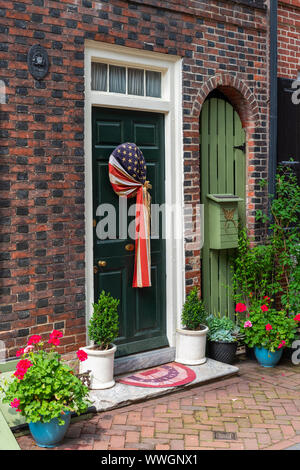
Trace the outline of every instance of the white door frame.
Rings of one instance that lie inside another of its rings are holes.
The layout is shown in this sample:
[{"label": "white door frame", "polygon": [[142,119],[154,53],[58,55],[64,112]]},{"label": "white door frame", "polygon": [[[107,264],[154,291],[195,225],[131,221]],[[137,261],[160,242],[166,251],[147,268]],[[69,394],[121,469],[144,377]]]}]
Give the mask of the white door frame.
[{"label": "white door frame", "polygon": [[[84,141],[85,155],[85,226],[86,318],[87,324],[92,314],[92,305],[94,301],[93,246],[93,201],[92,178],[92,107],[95,106],[162,113],[165,115],[165,199],[166,207],[175,207],[174,211],[167,210],[165,223],[166,231],[166,315],[167,335],[170,346],[175,346],[175,338],[176,328],[180,323],[181,313],[185,295],[185,270],[183,216],[183,171],[182,104],[182,62],[180,57],[144,51],[92,41],[85,41],[85,137]],[[130,65],[162,72],[162,99],[117,94],[91,90],[91,61],[99,61],[121,65]]]}]

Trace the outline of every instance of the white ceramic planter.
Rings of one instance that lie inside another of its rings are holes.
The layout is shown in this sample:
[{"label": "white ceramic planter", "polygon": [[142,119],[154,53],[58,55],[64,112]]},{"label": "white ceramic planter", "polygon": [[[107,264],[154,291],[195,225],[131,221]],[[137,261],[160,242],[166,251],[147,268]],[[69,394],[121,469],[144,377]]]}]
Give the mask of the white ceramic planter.
[{"label": "white ceramic planter", "polygon": [[206,362],[206,340],[208,329],[205,325],[205,329],[197,331],[182,329],[177,327],[176,334],[176,354],[175,361],[187,365],[198,365],[202,364]]},{"label": "white ceramic planter", "polygon": [[109,349],[104,351],[92,349],[94,346],[88,346],[82,349],[88,354],[88,359],[80,363],[80,374],[90,370],[91,383],[90,388],[93,389],[105,389],[113,387],[115,385],[114,376],[114,355],[117,348],[114,344],[113,347]]}]

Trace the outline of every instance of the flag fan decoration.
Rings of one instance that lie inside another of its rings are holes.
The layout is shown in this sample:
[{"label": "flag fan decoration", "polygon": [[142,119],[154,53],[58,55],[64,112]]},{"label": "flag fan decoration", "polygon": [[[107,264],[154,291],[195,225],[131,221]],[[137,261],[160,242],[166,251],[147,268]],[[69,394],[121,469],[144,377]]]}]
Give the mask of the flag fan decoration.
[{"label": "flag fan decoration", "polygon": [[109,161],[109,178],[114,191],[117,195],[128,198],[136,196],[135,233],[135,260],[133,282],[132,287],[142,288],[151,286],[151,265],[150,242],[150,212],[151,198],[148,189],[151,189],[151,185],[146,179],[146,164],[142,151],[133,143],[124,143],[115,148],[110,156]]}]

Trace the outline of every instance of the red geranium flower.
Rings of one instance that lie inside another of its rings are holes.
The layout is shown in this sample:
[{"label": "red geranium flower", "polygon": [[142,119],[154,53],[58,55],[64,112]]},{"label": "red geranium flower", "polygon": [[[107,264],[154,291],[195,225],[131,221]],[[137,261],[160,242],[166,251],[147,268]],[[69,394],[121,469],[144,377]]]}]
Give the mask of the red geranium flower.
[{"label": "red geranium flower", "polygon": [[27,344],[30,345],[39,343],[42,339],[40,335],[34,335],[30,337]]},{"label": "red geranium flower", "polygon": [[294,318],[295,321],[300,321],[300,314],[297,314]]},{"label": "red geranium flower", "polygon": [[264,295],[264,300],[268,302],[270,302],[271,299],[269,298],[271,297],[265,296]]},{"label": "red geranium flower", "polygon": [[54,329],[50,335],[50,338],[55,338],[57,339],[63,337],[63,333],[59,331]]},{"label": "red geranium flower", "polygon": [[247,306],[246,305],[242,303],[238,303],[236,306],[236,307],[235,311],[241,313],[245,312],[247,310]]},{"label": "red geranium flower", "polygon": [[267,331],[269,331],[273,329],[271,325],[272,324],[267,324],[265,328],[266,328]]},{"label": "red geranium flower", "polygon": [[52,345],[58,346],[60,344],[60,340],[59,339],[54,337],[50,337],[50,339],[48,341],[49,344],[54,344]]},{"label": "red geranium flower", "polygon": [[10,403],[12,404],[10,404],[12,408],[18,408],[20,404],[20,400],[16,398]]},{"label": "red geranium flower", "polygon": [[84,361],[87,360],[88,356],[86,352],[80,349],[79,349],[76,354],[77,354],[77,356],[80,361]]},{"label": "red geranium flower", "polygon": [[16,357],[18,357],[24,354],[24,348],[22,348],[18,350],[16,354]]},{"label": "red geranium flower", "polygon": [[19,361],[16,367],[17,367],[17,369],[14,374],[15,376],[21,380],[23,379],[29,367],[30,367],[33,365],[30,361],[26,359],[23,359]]},{"label": "red geranium flower", "polygon": [[48,341],[49,344],[53,344],[53,345],[57,346],[61,343],[60,342],[59,338],[63,337],[63,333],[57,330],[53,330],[51,334],[50,335],[50,339]]},{"label": "red geranium flower", "polygon": [[269,309],[265,304],[261,306],[261,310],[264,312],[267,312]]}]

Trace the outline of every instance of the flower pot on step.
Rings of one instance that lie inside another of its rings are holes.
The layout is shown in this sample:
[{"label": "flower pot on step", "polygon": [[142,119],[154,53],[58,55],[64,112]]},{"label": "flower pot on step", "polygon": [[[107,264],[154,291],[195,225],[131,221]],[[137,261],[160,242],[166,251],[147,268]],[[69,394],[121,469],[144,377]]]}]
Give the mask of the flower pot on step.
[{"label": "flower pot on step", "polygon": [[208,331],[207,327],[203,325],[202,330],[190,330],[178,328],[176,331],[176,354],[175,361],[182,364],[189,365],[198,365],[202,364],[206,362],[206,339]]},{"label": "flower pot on step", "polygon": [[210,341],[208,342],[209,346],[209,357],[217,361],[228,364],[232,364],[234,361],[238,344],[235,342],[232,343],[216,341]]},{"label": "flower pot on step", "polygon": [[94,348],[94,346],[88,346],[82,349],[88,354],[88,359],[80,364],[80,373],[90,371],[90,376],[91,380],[90,387],[92,389],[105,389],[113,387],[115,385],[114,376],[114,356],[117,348],[113,343],[110,348],[106,350],[99,350]]}]

